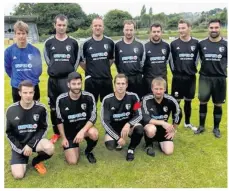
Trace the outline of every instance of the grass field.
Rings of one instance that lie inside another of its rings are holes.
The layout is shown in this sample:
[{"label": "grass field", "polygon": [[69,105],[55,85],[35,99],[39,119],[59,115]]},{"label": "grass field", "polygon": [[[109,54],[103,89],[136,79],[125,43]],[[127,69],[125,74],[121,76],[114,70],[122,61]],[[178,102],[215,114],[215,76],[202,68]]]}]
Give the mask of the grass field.
[{"label": "grass field", "polygon": [[[84,149],[86,145],[85,142],[81,145],[81,156],[78,164],[74,166],[69,166],[64,160],[64,155],[59,140],[55,146],[55,154],[51,159],[45,162],[48,172],[45,176],[41,176],[32,168],[30,159],[25,178],[19,181],[14,180],[11,174],[9,161],[11,153],[11,148],[5,136],[4,154],[5,152],[4,160],[5,188],[201,188],[205,187],[218,188],[227,188],[227,104],[223,104],[223,117],[220,125],[222,135],[222,139],[217,139],[212,135],[213,119],[213,105],[211,101],[208,104],[208,113],[206,123],[206,127],[207,131],[202,135],[194,135],[192,131],[183,127],[184,119],[183,117],[174,141],[175,147],[174,155],[166,156],[156,147],[156,157],[150,157],[146,155],[143,149],[144,141],[142,140],[140,145],[136,150],[135,159],[132,163],[125,160],[127,145],[123,151],[109,151],[105,148],[103,139],[104,137],[104,130],[100,122],[100,102],[98,105],[98,116],[96,126],[98,128],[100,137],[97,146],[94,150],[97,161],[96,165],[91,165],[83,154]],[[47,69],[46,64],[43,64],[43,72],[40,80],[41,102],[47,105]],[[199,110],[197,95],[197,90],[196,95],[192,105],[192,113],[191,122],[195,125],[199,124],[198,116]],[[12,102],[9,78],[5,74],[5,110]],[[47,137],[50,138],[52,134],[51,123],[49,119],[49,128]],[[171,74],[169,70],[168,74],[169,90],[171,85]],[[116,70],[113,64],[112,69],[112,75],[116,75]],[[36,45],[43,53],[43,44]],[[78,71],[83,74],[83,72],[80,67]]]}]

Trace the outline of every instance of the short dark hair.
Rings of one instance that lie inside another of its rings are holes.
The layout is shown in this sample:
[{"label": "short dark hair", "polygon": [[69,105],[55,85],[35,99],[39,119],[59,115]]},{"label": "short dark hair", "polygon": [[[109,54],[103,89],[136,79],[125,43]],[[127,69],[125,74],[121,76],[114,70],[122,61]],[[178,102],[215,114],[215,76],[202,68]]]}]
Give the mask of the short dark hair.
[{"label": "short dark hair", "polygon": [[26,87],[33,87],[34,89],[34,86],[32,82],[33,81],[27,80],[23,80],[25,81],[21,81],[18,87],[19,91],[21,91],[23,86]]},{"label": "short dark hair", "polygon": [[116,75],[114,79],[114,85],[116,82],[117,78],[125,78],[128,85],[128,78],[125,74],[121,73],[120,73]]},{"label": "short dark hair", "polygon": [[82,81],[82,77],[80,73],[74,71],[74,72],[69,73],[68,78],[68,82],[69,82],[74,79],[81,79]]},{"label": "short dark hair", "polygon": [[191,27],[191,23],[189,21],[182,19],[181,18],[178,22],[178,26],[180,24],[187,24],[188,27]]},{"label": "short dark hair", "polygon": [[162,27],[161,24],[157,23],[155,23],[151,25],[150,30],[151,32],[152,28],[153,27],[157,28],[160,27],[162,31]]},{"label": "short dark hair", "polygon": [[134,21],[132,20],[124,20],[123,25],[123,26],[128,25],[134,24],[133,25],[135,29],[136,27],[136,25]]},{"label": "short dark hair", "polygon": [[221,20],[219,19],[211,19],[208,24],[208,26],[212,23],[219,23],[221,27]]},{"label": "short dark hair", "polygon": [[58,19],[62,21],[67,20],[68,23],[68,17],[66,15],[62,14],[58,14],[54,19],[54,23],[56,24],[57,20]]}]

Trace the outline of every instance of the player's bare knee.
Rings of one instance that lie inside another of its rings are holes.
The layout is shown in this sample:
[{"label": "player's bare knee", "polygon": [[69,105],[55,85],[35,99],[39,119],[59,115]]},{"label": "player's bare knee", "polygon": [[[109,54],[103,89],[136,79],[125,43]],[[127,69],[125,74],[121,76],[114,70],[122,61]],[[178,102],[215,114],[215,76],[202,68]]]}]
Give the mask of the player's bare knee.
[{"label": "player's bare knee", "polygon": [[105,144],[106,148],[109,150],[114,150],[116,147],[116,142],[113,140],[108,140],[110,141],[106,141]]},{"label": "player's bare knee", "polygon": [[23,179],[25,174],[25,173],[21,171],[16,171],[18,172],[12,172],[12,174],[15,180],[16,179]]},{"label": "player's bare knee", "polygon": [[74,158],[69,158],[66,160],[69,165],[76,165],[78,161],[78,159],[76,158],[72,159]]},{"label": "player's bare knee", "polygon": [[156,127],[154,125],[150,124],[149,124],[145,126],[144,129],[147,136],[151,138],[155,136],[156,132]]},{"label": "player's bare knee", "polygon": [[43,144],[43,150],[45,153],[49,155],[53,155],[54,153],[54,148],[55,148],[53,144],[49,141],[48,140],[44,142],[46,143]]},{"label": "player's bare knee", "polygon": [[165,155],[172,155],[174,150],[173,148],[164,148],[163,151]]},{"label": "player's bare knee", "polygon": [[95,128],[91,128],[88,132],[88,134],[90,138],[91,139],[95,141],[98,140],[98,130]]}]

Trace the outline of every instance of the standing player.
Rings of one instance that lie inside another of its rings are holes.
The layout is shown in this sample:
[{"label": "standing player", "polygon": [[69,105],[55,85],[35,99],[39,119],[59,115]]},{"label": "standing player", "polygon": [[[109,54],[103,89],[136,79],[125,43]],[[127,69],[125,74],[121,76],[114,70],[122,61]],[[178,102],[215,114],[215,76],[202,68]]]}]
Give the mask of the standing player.
[{"label": "standing player", "polygon": [[26,165],[28,162],[29,158],[32,154],[32,152],[37,152],[38,154],[32,161],[33,167],[41,174],[46,174],[46,169],[42,162],[43,161],[49,159],[53,155],[54,151],[54,147],[52,143],[48,140],[44,138],[45,137],[48,125],[47,123],[48,119],[46,108],[38,102],[33,101],[34,91],[34,87],[32,81],[25,80],[20,83],[18,87],[21,100],[13,104],[7,109],[6,116],[6,134],[12,148],[11,166],[11,170],[12,174],[15,179],[21,179],[24,177],[26,170]]},{"label": "standing player", "polygon": [[151,86],[153,78],[160,76],[167,81],[167,65],[170,53],[170,49],[169,44],[164,41],[161,39],[162,31],[162,27],[160,24],[156,23],[150,27],[150,34],[151,36],[149,42],[148,41],[145,45],[145,49],[146,55],[143,71],[144,78],[143,79],[143,84],[145,91],[144,95],[145,95],[152,92]]},{"label": "standing player", "polygon": [[62,138],[62,146],[63,146],[66,159],[69,164],[77,164],[79,157],[79,144],[85,139],[87,142],[87,147],[85,150],[85,154],[87,158],[90,163],[96,163],[96,160],[92,152],[91,152],[96,145],[98,140],[98,132],[94,125],[96,121],[96,105],[95,100],[92,94],[85,91],[81,91],[82,87],[82,78],[80,74],[76,72],[73,72],[68,75],[68,86],[70,90],[69,92],[61,94],[57,99],[56,109],[57,113],[58,124],[58,128]]},{"label": "standing player", "polygon": [[180,20],[178,23],[179,38],[171,42],[171,56],[170,65],[173,76],[172,81],[172,96],[175,97],[179,104],[184,97],[184,104],[185,122],[184,126],[193,130],[194,131],[198,129],[190,123],[191,111],[191,102],[195,95],[196,83],[196,77],[198,58],[198,40],[190,36],[191,26],[188,21]]},{"label": "standing player", "polygon": [[115,76],[114,82],[115,92],[106,96],[103,100],[101,108],[101,120],[106,132],[105,137],[105,144],[108,150],[119,149],[125,145],[127,137],[130,136],[131,140],[128,149],[126,159],[128,161],[134,160],[134,151],[137,146],[140,142],[143,135],[143,128],[140,122],[142,118],[142,114],[140,106],[140,102],[138,97],[136,93],[126,92],[128,84],[128,78],[123,74],[119,74]]},{"label": "standing player", "polygon": [[88,38],[83,44],[81,48],[81,55],[82,59],[81,66],[85,71],[85,90],[93,94],[97,103],[98,100],[99,95],[101,102],[105,96],[113,92],[112,79],[110,67],[113,62],[114,54],[114,42],[109,38],[103,35],[104,27],[103,19],[99,17],[92,20],[92,33],[93,31],[92,37]]},{"label": "standing player", "polygon": [[42,64],[40,52],[37,48],[30,44],[27,40],[29,29],[28,25],[22,21],[17,21],[14,26],[14,31],[15,35],[16,43],[12,45],[5,50],[5,54],[4,59],[5,70],[7,74],[11,79],[12,93],[13,102],[15,102],[20,101],[20,97],[18,91],[18,86],[20,82],[27,79],[32,81],[32,82],[35,87],[35,92],[34,99],[39,101],[40,97],[40,92],[38,82],[39,84],[39,78],[42,72]]},{"label": "standing player", "polygon": [[142,85],[142,69],[144,62],[145,55],[144,48],[143,44],[138,40],[136,39],[134,35],[135,31],[135,24],[134,22],[130,20],[126,20],[125,22],[124,20],[124,27],[123,29],[124,37],[119,41],[115,44],[115,62],[117,69],[118,73],[124,73],[128,78],[128,84],[127,91],[135,93],[141,98],[143,96]]},{"label": "standing player", "polygon": [[214,104],[213,116],[214,118],[214,125],[213,132],[216,138],[220,138],[221,136],[220,132],[219,127],[222,115],[222,105],[225,101],[226,95],[226,89],[227,67],[227,41],[220,36],[221,23],[219,19],[214,19],[209,22],[208,28],[209,32],[209,36],[207,39],[200,41],[200,53],[201,65],[199,81],[199,99],[200,103],[199,110],[199,127],[195,134],[199,134],[205,131],[205,121],[207,113],[207,103],[212,95],[212,100]]},{"label": "standing player", "polygon": [[[143,99],[142,104],[143,116],[143,120],[145,133],[146,151],[149,156],[154,156],[153,145],[153,139],[159,142],[161,150],[167,155],[171,155],[173,153],[174,149],[173,139],[175,135],[177,127],[181,120],[181,114],[178,102],[170,95],[164,94],[166,89],[166,81],[160,77],[156,77],[152,82],[152,94],[146,95]],[[169,116],[172,111],[173,124],[168,123]]]},{"label": "standing player", "polygon": [[54,22],[54,26],[56,30],[56,35],[52,36],[45,41],[44,50],[44,55],[46,62],[48,66],[48,73],[49,77],[48,82],[48,93],[50,109],[51,119],[53,127],[54,134],[50,140],[54,143],[60,138],[60,134],[57,127],[56,120],[56,99],[60,94],[68,91],[67,82],[67,78],[68,74],[76,70],[78,66],[79,62],[79,47],[78,42],[74,38],[69,36],[66,34],[68,19],[66,16],[60,14],[55,17]]}]

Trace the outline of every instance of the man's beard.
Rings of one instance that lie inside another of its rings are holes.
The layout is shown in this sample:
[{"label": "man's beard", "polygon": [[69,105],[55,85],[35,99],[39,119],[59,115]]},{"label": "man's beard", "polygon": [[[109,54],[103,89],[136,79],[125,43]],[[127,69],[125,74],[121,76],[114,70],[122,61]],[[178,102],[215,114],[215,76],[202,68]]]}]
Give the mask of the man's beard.
[{"label": "man's beard", "polygon": [[218,32],[211,32],[210,35],[212,38],[216,38],[219,37],[220,33]]}]

